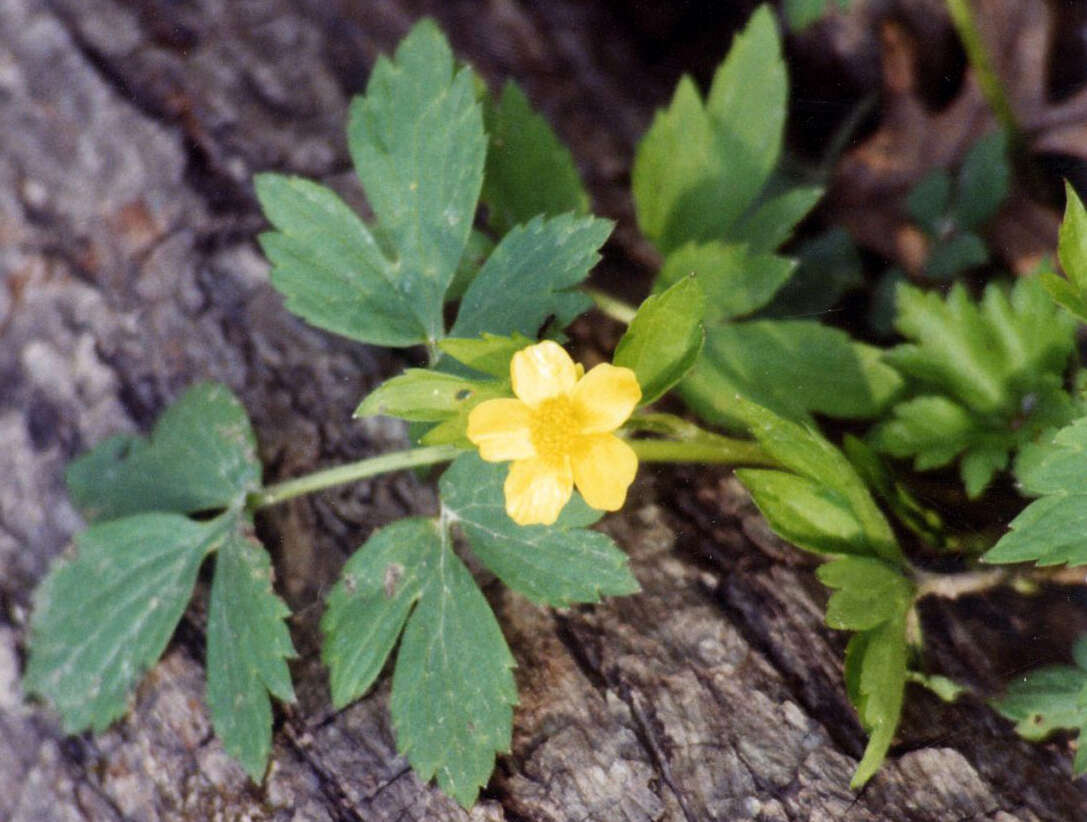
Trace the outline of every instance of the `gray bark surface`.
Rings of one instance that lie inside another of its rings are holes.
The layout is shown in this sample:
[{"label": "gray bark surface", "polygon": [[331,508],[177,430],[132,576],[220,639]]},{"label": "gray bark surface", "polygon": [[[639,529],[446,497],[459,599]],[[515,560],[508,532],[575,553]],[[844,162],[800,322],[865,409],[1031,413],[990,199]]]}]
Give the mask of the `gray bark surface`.
[{"label": "gray bark surface", "polygon": [[[112,432],[147,430],[160,410],[194,380],[221,379],[240,395],[254,420],[269,481],[406,445],[400,425],[349,418],[360,396],[408,363],[408,356],[360,346],[307,327],[283,310],[253,239],[262,226],[249,180],[268,168],[322,178],[358,201],[342,138],[346,106],[378,54],[389,51],[419,15],[432,14],[492,84],[515,76],[571,145],[600,211],[622,220],[603,276],[635,281],[649,257],[633,231],[625,185],[634,143],[675,78],[640,62],[635,35],[608,6],[571,0],[468,2],[288,0],[2,0],[0,24],[0,820],[35,820],[602,820],[1063,820],[1087,816],[1087,792],[1071,778],[1066,745],[1030,746],[975,698],[948,707],[911,686],[904,725],[886,766],[859,796],[847,787],[865,738],[844,695],[840,662],[845,639],[821,623],[826,594],[812,576],[814,561],[775,541],[728,472],[643,469],[629,507],[604,525],[629,551],[644,593],[592,607],[550,612],[482,579],[519,664],[514,741],[477,806],[469,813],[417,778],[395,751],[386,709],[388,682],[344,711],[332,712],[318,650],[319,602],[345,559],[376,527],[406,514],[434,511],[433,490],[404,473],[283,505],[257,522],[277,568],[279,590],[291,605],[298,704],[279,708],[272,763],[264,786],[252,785],[214,737],[203,701],[203,614],[207,590],[203,581],[173,641],[132,697],[132,711],[104,734],[66,738],[49,710],[24,700],[19,686],[33,588],[81,525],[64,492],[63,471],[69,459]],[[1084,625],[1083,606],[1068,605],[1049,623],[1017,599],[973,600],[926,609],[932,666],[990,692],[1014,669],[1013,641],[1044,633],[1056,647]],[[582,320],[576,338],[587,353],[616,329]]]}]

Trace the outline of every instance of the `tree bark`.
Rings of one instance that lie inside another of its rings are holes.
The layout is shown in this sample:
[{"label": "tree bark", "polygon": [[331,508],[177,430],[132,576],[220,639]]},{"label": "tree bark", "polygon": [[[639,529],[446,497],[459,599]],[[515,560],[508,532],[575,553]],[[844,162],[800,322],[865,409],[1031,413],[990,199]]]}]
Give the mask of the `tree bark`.
[{"label": "tree bark", "polygon": [[[627,187],[633,145],[676,80],[675,54],[652,44],[657,26],[676,39],[696,30],[715,60],[724,55],[736,8],[703,25],[685,16],[629,18],[623,3],[436,0],[5,0],[0,5],[0,643],[0,819],[27,820],[681,820],[827,820],[1076,819],[1087,813],[1087,793],[1071,777],[1066,745],[1029,746],[975,697],[950,706],[911,686],[906,718],[887,765],[859,795],[847,786],[865,739],[845,696],[840,665],[845,638],[822,625],[825,594],[810,572],[816,562],[775,540],[727,471],[643,469],[626,510],[603,525],[630,552],[643,594],[560,612],[539,608],[482,578],[518,663],[514,741],[477,806],[468,813],[414,775],[395,750],[387,714],[388,681],[340,713],[331,709],[316,629],[323,597],[344,560],[377,527],[405,514],[434,511],[434,490],[408,473],[369,481],[282,506],[257,522],[278,571],[277,587],[291,605],[298,703],[278,710],[272,763],[263,786],[252,785],[214,737],[203,700],[205,580],[164,657],[137,688],[130,713],[103,734],[66,738],[50,710],[25,701],[19,687],[33,588],[81,525],[65,494],[62,471],[72,457],[111,433],[147,429],[164,406],[194,380],[221,379],[240,395],[254,420],[269,481],[406,445],[399,423],[350,419],[358,398],[409,362],[411,356],[358,345],[307,327],[284,310],[253,239],[263,225],[249,180],[268,169],[321,178],[360,204],[343,140],[346,106],[379,53],[390,51],[420,14],[437,16],[458,51],[494,85],[514,76],[570,144],[600,211],[620,221],[600,277],[632,294],[645,287],[653,252],[636,236]],[[975,598],[925,610],[932,666],[989,691],[1012,669],[1012,628],[1021,646],[1038,629],[1055,648],[1086,621],[1081,604],[1067,605],[1048,621],[1014,598]],[[581,320],[574,336],[588,357],[617,331],[602,320]]]}]

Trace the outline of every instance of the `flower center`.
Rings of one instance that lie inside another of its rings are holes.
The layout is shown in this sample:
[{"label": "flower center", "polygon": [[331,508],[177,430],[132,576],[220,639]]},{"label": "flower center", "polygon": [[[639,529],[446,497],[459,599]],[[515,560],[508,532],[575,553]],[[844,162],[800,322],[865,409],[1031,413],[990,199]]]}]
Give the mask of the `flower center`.
[{"label": "flower center", "polygon": [[549,461],[563,459],[571,453],[579,433],[574,406],[567,396],[559,396],[543,401],[534,411],[531,422],[530,435],[534,446],[539,457]]}]

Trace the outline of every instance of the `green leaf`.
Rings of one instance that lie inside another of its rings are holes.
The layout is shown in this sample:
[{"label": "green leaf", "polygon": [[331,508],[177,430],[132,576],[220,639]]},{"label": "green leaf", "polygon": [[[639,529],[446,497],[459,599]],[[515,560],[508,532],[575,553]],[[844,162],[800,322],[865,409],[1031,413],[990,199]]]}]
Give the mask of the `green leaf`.
[{"label": "green leaf", "polygon": [[736,35],[728,55],[716,73],[704,106],[691,78],[682,77],[669,108],[658,113],[638,148],[632,173],[632,185],[639,226],[665,255],[688,241],[704,242],[723,238],[728,227],[745,212],[762,189],[779,157],[786,108],[787,80],[779,36],[772,12],[765,6],[755,11],[744,31]]},{"label": "green leaf", "polygon": [[835,591],[828,603],[826,621],[829,626],[836,629],[857,630],[870,630],[887,621],[901,618],[912,604],[913,586],[901,573],[881,560],[864,557],[847,557],[824,564],[817,571],[818,579]]},{"label": "green leaf", "polygon": [[1003,130],[997,130],[977,140],[965,157],[958,173],[956,194],[953,215],[958,225],[969,230],[977,230],[995,215],[1008,193],[1011,170],[1007,154],[1007,136]]},{"label": "green leaf", "polygon": [[352,101],[348,130],[348,146],[368,202],[395,253],[395,280],[391,290],[406,303],[428,340],[443,337],[442,307],[446,293],[468,241],[482,184],[486,144],[481,108],[476,99],[471,69],[457,68],[447,41],[433,20],[425,19],[416,24],[397,49],[393,61],[380,56],[371,73],[365,95]]},{"label": "green leaf", "polygon": [[517,226],[505,235],[465,293],[450,337],[474,337],[486,332],[502,335],[518,333],[535,339],[542,326],[553,316],[556,327],[563,328],[592,303],[574,287],[582,282],[599,259],[598,250],[610,234],[613,225],[609,220],[563,215],[549,219],[534,218],[524,225]]},{"label": "green leaf", "polygon": [[505,380],[510,379],[510,363],[515,353],[533,344],[534,340],[516,332],[511,336],[499,336],[485,332],[478,338],[459,338],[451,337],[443,340],[438,344],[441,350],[459,362],[475,371]]},{"label": "green leaf", "polygon": [[334,706],[340,708],[364,693],[376,679],[403,628],[393,679],[391,709],[398,747],[423,781],[436,776],[441,789],[468,808],[493,771],[495,751],[508,751],[512,732],[512,706],[518,700],[511,669],[515,663],[487,602],[433,520],[414,518],[401,520],[375,533],[349,560],[329,598],[321,626],[325,638],[322,656],[329,668]]},{"label": "green leaf", "polygon": [[817,187],[796,187],[769,198],[755,207],[728,230],[728,238],[731,242],[746,244],[753,253],[773,252],[789,239],[797,224],[812,210],[824,193],[824,189]]},{"label": "green leaf", "polygon": [[434,570],[432,566],[440,544],[439,532],[433,520],[408,517],[375,532],[347,562],[336,585],[328,596],[320,628],[325,638],[321,657],[329,669],[333,705],[338,710],[363,695],[374,682],[396,642],[412,608]]},{"label": "green leaf", "polygon": [[924,177],[913,188],[907,198],[906,205],[908,214],[930,233],[938,233],[938,225],[948,209],[951,191],[951,179],[944,170],[935,170]]},{"label": "green leaf", "polygon": [[1058,251],[1061,267],[1067,279],[1062,278],[1051,272],[1045,272],[1041,275],[1043,285],[1054,301],[1063,306],[1081,321],[1087,322],[1087,211],[1073,187],[1065,181],[1066,207],[1059,235]]},{"label": "green leaf", "polygon": [[862,725],[870,735],[864,754],[850,783],[854,791],[863,787],[882,765],[890,746],[901,715],[907,672],[907,651],[905,639],[905,617],[882,622],[878,627],[855,634],[846,648],[845,675],[851,701],[857,710]]},{"label": "green leaf", "polygon": [[1049,444],[1035,446],[1017,466],[1017,475],[1025,492],[1042,496],[1033,502],[1012,521],[1010,529],[983,558],[985,562],[1004,563],[1032,561],[1041,566],[1065,563],[1076,565],[1087,563],[1087,474],[1087,418],[1081,418],[1059,431]]},{"label": "green leaf", "polygon": [[928,258],[925,263],[924,274],[927,278],[940,281],[949,280],[970,269],[986,263],[989,258],[988,250],[982,240],[975,234],[966,232],[954,235],[948,241],[935,243],[930,250]]},{"label": "green leaf", "polygon": [[782,415],[805,421],[812,412],[843,418],[863,418],[877,415],[900,390],[903,382],[895,370],[881,362],[879,349],[852,341],[845,332],[810,321],[754,321],[707,329],[706,346],[697,365],[679,387],[684,398],[703,418],[729,426],[729,399],[737,393]]},{"label": "green leaf", "polygon": [[951,703],[957,701],[959,697],[970,691],[967,687],[947,677],[940,675],[927,674],[917,671],[909,670],[906,677],[907,682],[918,684],[931,692],[944,702]]},{"label": "green leaf", "polygon": [[68,734],[90,728],[99,733],[126,710],[126,696],[142,674],[162,654],[190,598],[200,564],[232,527],[236,516],[230,513],[208,522],[197,522],[175,513],[141,513],[90,527],[76,537],[76,556],[56,563],[36,592],[31,628],[30,655],[23,683],[26,691],[40,695],[56,706]]},{"label": "green leaf", "polygon": [[190,513],[219,509],[240,503],[248,492],[259,489],[261,469],[257,459],[255,438],[243,406],[224,386],[204,382],[189,389],[162,414],[149,440],[125,434],[108,439],[70,465],[66,477],[72,501],[88,520],[110,519],[153,510]]},{"label": "green leaf", "polygon": [[642,391],[642,405],[651,403],[662,395],[685,375],[694,365],[702,349],[705,335],[702,324],[705,302],[702,290],[696,278],[688,276],[659,295],[651,296],[644,301],[615,349],[613,360],[615,365],[629,368],[634,371]]},{"label": "green leaf", "polygon": [[483,232],[473,229],[470,233],[467,246],[445,296],[447,301],[453,301],[460,300],[471,282],[475,277],[495,247],[495,242]]},{"label": "green leaf", "polygon": [[798,262],[794,273],[777,292],[770,303],[760,312],[759,317],[765,319],[786,319],[824,314],[834,307],[845,293],[864,284],[862,265],[857,250],[848,233],[840,228],[833,228],[799,245],[794,254]]},{"label": "green leaf", "polygon": [[408,369],[403,373],[386,381],[366,397],[354,412],[355,417],[383,415],[419,422],[436,422],[467,414],[468,410],[483,400],[508,395],[508,379],[504,382],[492,380],[484,381],[473,380],[438,371],[423,369]]},{"label": "green leaf", "polygon": [[218,550],[208,612],[207,641],[207,700],[215,730],[228,754],[238,759],[253,780],[259,782],[265,770],[271,745],[272,715],[269,694],[288,702],[295,698],[286,658],[296,656],[284,620],[291,612],[272,590],[272,569],[267,553],[249,532],[251,526],[247,524],[244,530],[236,528]]},{"label": "green leaf", "polygon": [[586,214],[589,209],[589,198],[582,185],[570,152],[558,139],[545,119],[533,111],[523,91],[512,81],[508,81],[498,101],[484,106],[485,126],[490,138],[483,184],[482,198],[489,208],[489,224],[500,235],[538,215],[555,216],[567,212]]},{"label": "green leaf", "polygon": [[796,261],[769,253],[752,253],[743,245],[731,245],[720,242],[710,242],[701,244],[687,243],[666,257],[658,278],[658,286],[669,286],[695,274],[706,296],[706,324],[715,325],[727,319],[749,314],[766,304],[790,277],[796,266]]},{"label": "green leaf", "polygon": [[[752,402],[735,395],[730,404],[730,412],[734,419],[742,421],[768,453],[784,467],[809,482],[793,484],[793,488],[804,493],[811,506],[807,511],[817,515],[805,517],[794,509],[792,500],[781,492],[788,491],[788,481],[774,485],[770,490],[774,495],[763,500],[753,491],[753,497],[772,526],[778,518],[787,522],[806,523],[812,540],[822,526],[825,535],[819,537],[820,543],[837,547],[832,553],[863,553],[895,562],[901,561],[901,553],[892,530],[862,480],[842,453],[813,429],[788,420]],[[746,484],[748,476],[755,475],[754,487],[765,486],[767,472],[744,470],[736,474]],[[820,506],[834,514],[826,521],[818,518]],[[861,535],[855,536],[849,530],[853,523],[859,525]],[[780,508],[768,513],[777,500],[781,496]],[[811,549],[821,552],[827,549],[817,546]]]},{"label": "green leaf", "polygon": [[623,595],[638,592],[639,586],[630,571],[627,557],[606,534],[580,528],[600,516],[576,497],[567,506],[554,526],[517,526],[506,513],[503,490],[506,467],[483,462],[475,453],[468,453],[459,457],[442,477],[440,485],[443,504],[456,518],[480,561],[510,587],[535,602],[560,607],[579,602],[596,602],[604,595]]},{"label": "green leaf", "polygon": [[795,32],[800,32],[822,18],[828,11],[828,5],[835,6],[843,12],[849,8],[850,0],[809,0],[785,0],[784,7],[785,16],[791,29]]},{"label": "green leaf", "polygon": [[436,776],[439,786],[466,808],[471,806],[494,768],[495,752],[509,751],[512,732],[512,705],[517,702],[517,691],[511,670],[515,663],[488,603],[461,561],[435,537],[431,572],[401,640],[392,686],[391,711],[399,748],[423,781]]},{"label": "green leaf", "polygon": [[398,281],[398,266],[384,255],[372,233],[355,213],[330,189],[305,179],[268,173],[255,176],[256,193],[266,217],[278,231],[261,234],[259,238],[262,249],[272,265],[271,282],[285,298],[287,308],[314,326],[363,342],[399,348],[427,341],[429,331],[416,314],[409,295]]}]

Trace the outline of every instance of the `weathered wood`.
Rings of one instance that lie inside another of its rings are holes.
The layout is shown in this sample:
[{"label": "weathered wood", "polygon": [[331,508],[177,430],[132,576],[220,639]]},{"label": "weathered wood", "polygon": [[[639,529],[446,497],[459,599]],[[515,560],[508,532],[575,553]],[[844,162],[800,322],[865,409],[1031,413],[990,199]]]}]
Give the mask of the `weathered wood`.
[{"label": "weathered wood", "polygon": [[[493,2],[202,0],[186,3],[95,0],[6,0],[0,4],[0,688],[0,820],[612,820],[803,819],[902,820],[1082,818],[1087,802],[1062,750],[1026,745],[978,701],[948,707],[913,689],[901,739],[887,766],[858,797],[847,787],[864,739],[842,690],[840,660],[844,638],[821,625],[824,593],[811,574],[812,562],[773,539],[737,485],[723,471],[643,471],[629,508],[604,526],[630,550],[644,593],[598,606],[551,613],[489,583],[486,588],[519,662],[515,737],[481,803],[469,814],[415,777],[395,753],[386,712],[387,682],[344,712],[332,712],[317,651],[320,600],[346,556],[376,527],[406,513],[434,510],[433,490],[408,475],[383,478],[286,506],[258,522],[278,568],[280,590],[292,605],[299,703],[281,710],[268,780],[254,787],[213,738],[203,699],[203,586],[164,658],[137,690],[130,714],[105,734],[66,740],[49,711],[24,702],[18,688],[32,588],[80,525],[62,489],[65,463],[109,432],[146,429],[165,404],[196,378],[222,379],[241,395],[255,422],[270,480],[404,445],[399,425],[349,419],[359,397],[408,358],[349,343],[306,327],[283,310],[252,240],[261,223],[248,180],[269,167],[324,178],[359,200],[348,170],[342,131],[346,101],[363,87],[368,67],[424,12],[439,17],[457,48],[493,82],[515,75],[572,146],[600,209],[622,220],[606,276],[630,280],[651,257],[633,230],[625,187],[633,144],[675,79],[641,59],[638,30],[604,4]],[[935,663],[982,687],[994,687],[995,674],[955,629],[967,611],[950,607],[928,611]],[[578,337],[586,352],[615,329],[581,322]],[[979,622],[1011,613],[975,600]],[[1061,617],[1082,627],[1082,612]]]}]

